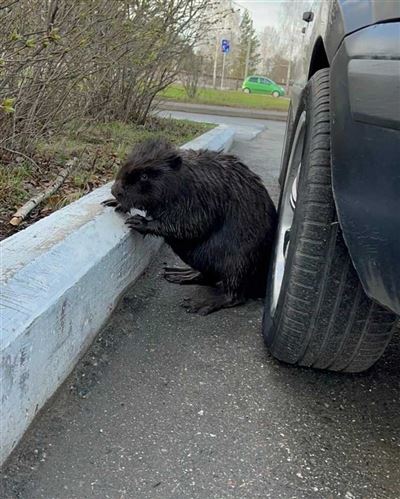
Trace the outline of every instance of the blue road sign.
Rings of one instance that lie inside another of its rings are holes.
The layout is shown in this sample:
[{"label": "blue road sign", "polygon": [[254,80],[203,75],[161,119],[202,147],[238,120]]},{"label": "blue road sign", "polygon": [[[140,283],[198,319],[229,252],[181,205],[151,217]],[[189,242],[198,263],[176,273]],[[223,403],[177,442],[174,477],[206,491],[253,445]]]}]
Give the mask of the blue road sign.
[{"label": "blue road sign", "polygon": [[225,39],[222,39],[221,44],[221,48],[223,53],[228,53],[230,50],[230,44],[229,40]]}]

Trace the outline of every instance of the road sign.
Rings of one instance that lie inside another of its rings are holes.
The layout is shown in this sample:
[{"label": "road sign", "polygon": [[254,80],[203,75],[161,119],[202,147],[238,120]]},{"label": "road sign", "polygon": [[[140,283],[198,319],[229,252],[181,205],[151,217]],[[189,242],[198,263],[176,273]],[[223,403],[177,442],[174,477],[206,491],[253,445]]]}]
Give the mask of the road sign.
[{"label": "road sign", "polygon": [[225,39],[222,39],[221,44],[221,48],[223,53],[228,53],[230,50],[230,44],[229,40]]}]

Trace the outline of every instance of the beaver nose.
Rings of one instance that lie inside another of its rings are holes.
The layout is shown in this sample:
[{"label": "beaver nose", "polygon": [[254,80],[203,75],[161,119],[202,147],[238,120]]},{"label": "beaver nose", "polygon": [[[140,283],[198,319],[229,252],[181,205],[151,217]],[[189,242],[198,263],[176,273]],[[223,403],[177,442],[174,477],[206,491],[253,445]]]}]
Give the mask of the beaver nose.
[{"label": "beaver nose", "polygon": [[117,199],[122,196],[122,190],[118,182],[114,182],[114,183],[111,188],[111,192],[113,196]]}]

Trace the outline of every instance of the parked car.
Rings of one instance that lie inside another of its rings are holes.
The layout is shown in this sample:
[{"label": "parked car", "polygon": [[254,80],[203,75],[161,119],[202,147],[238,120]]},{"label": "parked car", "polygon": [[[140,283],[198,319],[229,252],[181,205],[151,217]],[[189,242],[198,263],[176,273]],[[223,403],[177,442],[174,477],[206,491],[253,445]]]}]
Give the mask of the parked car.
[{"label": "parked car", "polygon": [[251,93],[272,95],[277,98],[277,97],[284,96],[285,92],[283,88],[270,79],[265,77],[253,75],[246,78],[242,84],[242,88],[243,92],[247,93]]},{"label": "parked car", "polygon": [[367,369],[379,359],[388,344],[397,325],[400,310],[400,2],[384,2],[380,0],[331,0],[327,2],[313,2],[315,8],[303,14],[305,30],[299,29],[300,56],[295,65],[293,92],[288,118],[280,176],[279,224],[270,269],[263,325],[265,342],[274,356],[288,363],[338,371],[359,372]]}]

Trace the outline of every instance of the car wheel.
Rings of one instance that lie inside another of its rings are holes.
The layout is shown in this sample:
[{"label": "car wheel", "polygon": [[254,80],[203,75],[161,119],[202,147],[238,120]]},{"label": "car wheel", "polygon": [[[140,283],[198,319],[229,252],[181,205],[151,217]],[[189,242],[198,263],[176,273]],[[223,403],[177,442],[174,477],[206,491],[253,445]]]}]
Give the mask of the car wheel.
[{"label": "car wheel", "polygon": [[272,94],[272,96],[276,98],[280,97],[280,93],[277,91],[273,91]]},{"label": "car wheel", "polygon": [[329,68],[315,73],[306,87],[294,125],[287,170],[279,204],[279,222],[270,267],[263,323],[263,333],[266,344],[274,356],[287,363],[336,371],[359,372],[366,370],[379,359],[389,342],[397,320],[396,316],[368,298],[364,292],[352,263],[338,222],[332,190],[330,152],[330,110]]},{"label": "car wheel", "polygon": [[245,93],[250,94],[251,92],[249,88],[244,88],[243,91]]}]

